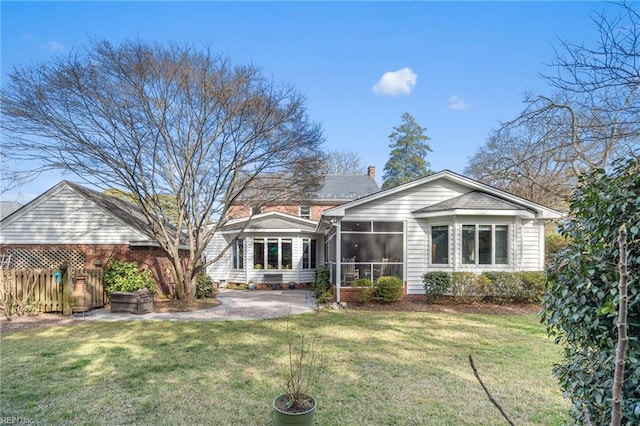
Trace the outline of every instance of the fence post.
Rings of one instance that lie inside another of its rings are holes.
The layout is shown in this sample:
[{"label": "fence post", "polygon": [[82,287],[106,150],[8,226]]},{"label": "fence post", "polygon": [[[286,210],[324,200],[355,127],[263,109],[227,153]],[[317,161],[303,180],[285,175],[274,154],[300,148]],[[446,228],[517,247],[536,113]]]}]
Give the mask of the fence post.
[{"label": "fence post", "polygon": [[71,315],[72,311],[70,306],[71,280],[71,275],[65,261],[60,265],[60,269],[63,274],[62,302],[62,311],[63,315]]}]

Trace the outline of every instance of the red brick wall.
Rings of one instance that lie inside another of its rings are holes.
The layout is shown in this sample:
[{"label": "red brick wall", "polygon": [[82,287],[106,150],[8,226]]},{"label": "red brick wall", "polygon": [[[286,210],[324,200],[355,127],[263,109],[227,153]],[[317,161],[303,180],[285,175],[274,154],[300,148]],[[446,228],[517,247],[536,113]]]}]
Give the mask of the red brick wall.
[{"label": "red brick wall", "polygon": [[[357,288],[347,287],[340,287],[340,301],[350,303],[350,302],[355,303],[357,296]],[[412,297],[407,295],[407,284],[405,281],[403,284],[403,293],[402,298],[407,297]]]},{"label": "red brick wall", "polygon": [[[3,245],[0,250],[3,252],[8,249],[15,248],[20,248],[36,250],[75,250],[84,253],[85,257],[85,268],[94,268],[97,261],[100,261],[104,266],[110,258],[129,262],[134,261],[138,263],[142,269],[150,269],[154,274],[158,287],[158,295],[174,296],[174,286],[173,279],[171,275],[171,263],[158,247],[132,247],[126,244],[120,245],[98,245],[76,244],[60,245],[35,244],[33,245]],[[184,256],[189,256],[185,251]]]},{"label": "red brick wall", "polygon": [[[295,216],[299,215],[299,205],[280,205],[278,206],[267,206],[262,208],[262,212],[265,213],[274,211],[284,213]],[[228,209],[227,216],[230,219],[234,219],[248,217],[250,212],[250,208],[243,206],[232,206]],[[320,219],[322,212],[330,208],[335,207],[335,205],[310,205],[310,211],[311,219],[316,221]]]}]

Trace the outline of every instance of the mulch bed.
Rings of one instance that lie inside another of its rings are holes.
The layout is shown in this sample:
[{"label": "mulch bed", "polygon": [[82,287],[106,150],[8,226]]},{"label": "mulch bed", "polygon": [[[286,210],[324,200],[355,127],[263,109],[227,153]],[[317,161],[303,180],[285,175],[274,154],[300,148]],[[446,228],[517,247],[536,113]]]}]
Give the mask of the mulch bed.
[{"label": "mulch bed", "polygon": [[[365,311],[425,312],[484,314],[509,315],[522,315],[538,313],[541,309],[540,305],[534,304],[524,304],[508,305],[473,302],[475,303],[459,304],[453,303],[449,300],[427,301],[426,297],[412,296],[395,303],[385,303],[378,301],[374,301],[362,304],[354,303],[349,303],[346,309]],[[73,318],[66,317],[59,314],[45,313],[32,316],[17,317],[9,321],[5,318],[0,319],[0,333],[5,334],[32,328],[78,324]],[[192,304],[186,305],[181,301],[172,299],[160,299],[154,301],[154,312],[162,313],[175,312],[186,312],[212,308],[220,304],[219,300],[213,299],[196,300]]]}]

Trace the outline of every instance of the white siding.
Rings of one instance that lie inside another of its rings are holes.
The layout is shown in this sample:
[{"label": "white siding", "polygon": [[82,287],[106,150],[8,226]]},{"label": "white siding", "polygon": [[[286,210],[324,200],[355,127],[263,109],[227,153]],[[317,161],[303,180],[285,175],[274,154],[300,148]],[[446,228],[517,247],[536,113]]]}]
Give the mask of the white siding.
[{"label": "white siding", "polygon": [[148,240],[149,237],[131,227],[117,217],[97,206],[77,193],[67,186],[63,185],[54,191],[45,195],[42,199],[36,201],[23,212],[17,212],[15,217],[10,217],[0,224],[0,241],[4,244],[126,244],[130,241]]},{"label": "white siding", "polygon": [[[303,239],[307,238],[316,239],[317,265],[322,265],[324,261],[323,250],[323,239],[316,235],[307,235],[301,236],[295,233],[271,235],[267,233],[244,237],[245,241],[244,262],[245,270],[232,270],[232,251],[228,250],[217,262],[207,268],[207,273],[215,281],[246,283],[250,281],[257,283],[262,283],[264,274],[269,273],[283,274],[283,283],[291,282],[308,283],[313,282],[315,275],[315,270],[307,269],[302,269]],[[292,269],[270,270],[253,270],[253,238],[263,238],[267,237],[291,238],[293,262]],[[216,234],[206,251],[207,259],[212,259],[224,248],[232,236],[224,236],[220,234]]]},{"label": "white siding", "polygon": [[422,278],[427,269],[429,252],[427,238],[427,229],[424,221],[417,221],[411,212],[466,193],[469,189],[461,185],[445,180],[440,180],[430,185],[417,187],[376,200],[347,210],[347,215],[343,220],[406,221],[406,235],[405,239],[406,249],[404,277],[407,284],[407,290],[409,294],[420,294],[424,293]]},{"label": "white siding", "polygon": [[522,259],[521,270],[540,270],[543,268],[544,260],[544,240],[541,236],[540,228],[544,229],[544,225],[541,221],[534,220],[524,221],[522,225]]},{"label": "white siding", "polygon": [[[412,212],[425,207],[464,194],[470,190],[465,186],[443,179],[427,185],[416,187],[347,209],[343,220],[404,221],[406,233],[405,240],[405,269],[404,273],[408,294],[420,294],[424,293],[422,275],[429,270],[484,272],[492,271],[541,270],[541,254],[543,247],[540,240],[540,227],[544,226],[542,221],[532,220],[522,221],[518,218],[505,216],[459,216],[455,217],[447,216],[416,220]],[[509,226],[509,265],[462,265],[460,253],[462,224],[505,224]],[[430,235],[429,230],[431,225],[450,225],[450,260],[449,265],[430,266]]]}]

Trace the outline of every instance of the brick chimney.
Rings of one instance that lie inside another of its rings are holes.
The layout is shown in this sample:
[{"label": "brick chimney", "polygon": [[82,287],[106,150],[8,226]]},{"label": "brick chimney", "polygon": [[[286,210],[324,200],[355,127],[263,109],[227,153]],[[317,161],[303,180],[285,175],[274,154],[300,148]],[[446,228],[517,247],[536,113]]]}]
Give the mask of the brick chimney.
[{"label": "brick chimney", "polygon": [[367,171],[367,176],[371,177],[371,178],[375,179],[375,166],[368,166]]}]

